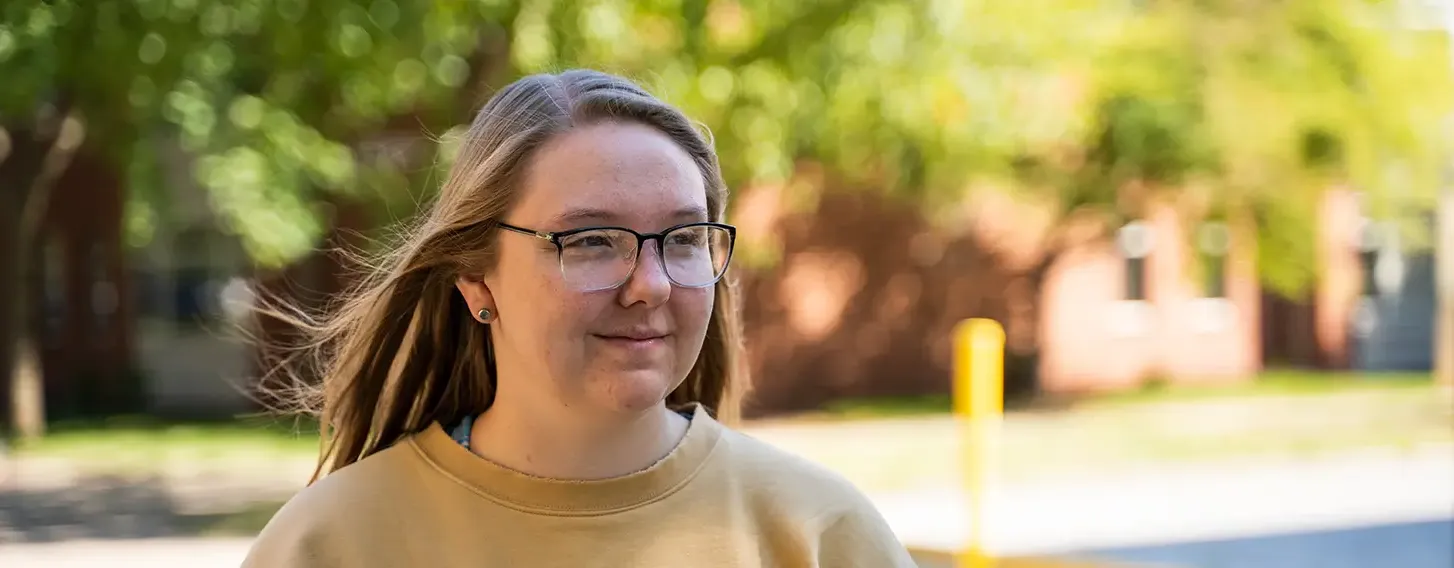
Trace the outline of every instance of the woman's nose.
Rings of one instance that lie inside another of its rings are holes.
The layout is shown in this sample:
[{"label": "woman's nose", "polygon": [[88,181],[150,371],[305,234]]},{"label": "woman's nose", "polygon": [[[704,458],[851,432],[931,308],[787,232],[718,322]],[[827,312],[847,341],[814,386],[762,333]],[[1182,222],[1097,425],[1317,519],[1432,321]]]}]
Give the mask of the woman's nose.
[{"label": "woman's nose", "polygon": [[662,263],[659,247],[652,242],[645,242],[638,254],[636,265],[629,278],[622,286],[618,296],[622,305],[628,307],[637,303],[643,303],[649,306],[655,306],[664,303],[670,296],[672,285]]}]

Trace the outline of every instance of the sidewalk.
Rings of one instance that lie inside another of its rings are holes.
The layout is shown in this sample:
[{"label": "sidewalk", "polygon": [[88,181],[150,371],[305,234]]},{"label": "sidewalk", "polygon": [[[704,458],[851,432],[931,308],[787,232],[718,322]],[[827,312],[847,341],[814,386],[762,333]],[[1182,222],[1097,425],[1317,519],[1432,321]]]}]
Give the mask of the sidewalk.
[{"label": "sidewalk", "polygon": [[[1314,531],[1318,540],[1274,543],[1283,550],[1328,549],[1353,559],[1359,554],[1387,555],[1390,547],[1410,549],[1439,568],[1454,566],[1454,483],[1454,415],[1447,398],[1398,394],[1373,398],[1344,396],[1207,402],[1008,416],[1003,430],[1006,468],[990,549],[1003,556],[1080,557],[1141,547],[1129,556],[1156,559],[1225,553],[1181,545],[1231,539],[1243,543],[1270,535]],[[312,470],[312,456],[285,456],[163,466],[156,476],[141,480],[93,480],[71,464],[32,459],[0,468],[0,566],[235,566],[249,539],[136,538],[188,535],[181,522],[267,501],[281,501],[297,489]],[[967,534],[967,498],[955,488],[962,476],[958,425],[946,416],[850,422],[757,422],[744,425],[747,433],[836,470],[869,492],[905,543],[918,551],[925,567],[941,567]],[[7,517],[35,530],[71,529],[52,544],[15,544],[28,539],[5,539]],[[1424,522],[1417,528],[1347,535],[1330,531],[1391,526]],[[1314,566],[1401,566],[1378,556],[1356,565],[1342,560]],[[1244,566],[1249,564],[1192,563],[1183,566]],[[1388,449],[1352,451],[1359,443]]]},{"label": "sidewalk", "polygon": [[[997,559],[992,568],[1186,568],[1178,566],[1170,566],[1162,564],[1134,563],[1136,564],[1103,562],[1079,559],[1043,558],[1012,558],[1008,559]],[[914,551],[913,557],[920,568],[964,568],[957,565],[953,555],[938,552]]]},{"label": "sidewalk", "polygon": [[[1004,487],[994,502],[987,549],[1000,556],[1082,556],[1087,552],[1191,542],[1226,541],[1292,533],[1328,533],[1342,529],[1449,521],[1444,543],[1425,543],[1443,558],[1422,559],[1418,566],[1454,566],[1454,446],[1435,446],[1411,453],[1367,452],[1309,460],[1267,460],[1191,466],[1170,466],[1062,481]],[[877,495],[874,500],[901,538],[909,547],[928,553],[960,550],[968,533],[967,497],[953,487]],[[1403,566],[1385,562],[1399,551],[1363,548],[1364,562],[1349,565]],[[1307,544],[1333,551],[1326,541]],[[1403,546],[1391,541],[1385,547]]]},{"label": "sidewalk", "polygon": [[[1337,455],[1367,447],[1418,447],[1430,444],[1454,444],[1454,406],[1447,392],[1383,392],[1179,402],[1139,406],[1107,407],[1043,413],[1013,413],[1005,416],[1001,440],[1003,474],[1008,481],[1027,482],[1085,476],[1132,467],[1172,463],[1215,463],[1295,456]],[[840,422],[782,421],[752,423],[745,429],[750,435],[841,472],[866,491],[884,493],[953,485],[963,478],[959,426],[948,414],[917,417]]]},{"label": "sidewalk", "polygon": [[243,538],[209,539],[185,538],[155,538],[149,539],[106,540],[81,540],[50,543],[25,543],[0,545],[0,566],[11,568],[94,568],[103,566],[107,568],[236,568],[242,561],[253,539]]},{"label": "sidewalk", "polygon": [[[999,568],[1211,567],[1264,566],[1268,563],[1232,563],[1227,553],[1217,553],[1217,562],[1205,561],[1208,553],[1191,549],[1158,552],[1154,557],[1106,553],[1138,547],[1158,547],[1176,543],[1236,540],[1298,532],[1329,535],[1280,545],[1262,556],[1276,555],[1278,568],[1350,566],[1443,567],[1454,565],[1454,446],[1434,446],[1411,452],[1369,451],[1315,459],[1274,459],[1163,467],[1005,487],[999,496],[989,549],[1003,557],[1040,558],[999,564]],[[245,538],[222,539],[171,539],[83,540],[38,544],[8,544],[0,548],[0,566],[90,567],[234,567],[251,541]],[[964,496],[952,487],[873,495],[875,503],[924,568],[951,568],[950,552],[962,546],[968,526]],[[1369,533],[1361,537],[1338,530],[1425,522],[1418,533]]]}]

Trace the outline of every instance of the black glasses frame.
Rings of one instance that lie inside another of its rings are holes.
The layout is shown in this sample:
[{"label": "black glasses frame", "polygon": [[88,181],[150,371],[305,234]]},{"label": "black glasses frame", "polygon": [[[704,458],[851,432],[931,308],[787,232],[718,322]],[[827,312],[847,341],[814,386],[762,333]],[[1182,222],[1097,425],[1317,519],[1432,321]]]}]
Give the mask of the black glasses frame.
[{"label": "black glasses frame", "polygon": [[[658,261],[664,273],[674,285],[684,288],[703,288],[714,285],[724,276],[730,265],[735,250],[736,226],[714,222],[695,222],[676,225],[656,233],[642,233],[629,228],[616,226],[592,226],[553,232],[535,230],[499,221],[496,225],[502,229],[534,237],[551,242],[557,248],[557,263],[559,267],[563,257],[563,246],[562,239],[581,233],[602,230],[616,230],[628,232],[637,238],[635,257],[631,260],[632,268],[621,281],[612,286],[590,291],[609,290],[619,287],[630,279],[639,264],[640,253],[648,241],[656,241],[658,249]],[[727,258],[721,271],[711,282],[694,286],[690,286],[679,283],[671,275],[665,264],[663,245],[666,236],[678,230],[700,226],[713,227],[727,230],[729,237]]]}]

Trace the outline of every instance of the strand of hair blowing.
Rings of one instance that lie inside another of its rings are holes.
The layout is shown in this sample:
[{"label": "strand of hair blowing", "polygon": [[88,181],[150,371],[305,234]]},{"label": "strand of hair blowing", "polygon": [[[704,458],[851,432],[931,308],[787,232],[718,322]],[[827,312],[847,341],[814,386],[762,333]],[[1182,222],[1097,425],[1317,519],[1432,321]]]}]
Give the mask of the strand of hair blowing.
[{"label": "strand of hair blowing", "polygon": [[488,328],[475,322],[444,271],[413,265],[365,278],[323,317],[313,317],[272,298],[260,312],[301,330],[306,340],[283,350],[288,353],[270,372],[286,379],[284,386],[271,393],[274,409],[318,415],[325,442],[313,480],[361,459],[434,422],[457,420],[467,411],[481,412],[493,401],[493,369],[488,360]]},{"label": "strand of hair blowing", "polygon": [[[496,380],[489,326],[477,322],[453,285],[460,275],[482,275],[495,263],[495,227],[506,212],[532,154],[553,136],[572,128],[605,121],[633,121],[659,129],[689,153],[704,177],[710,220],[721,220],[727,193],[711,143],[683,114],[624,79],[593,71],[577,70],[554,75],[535,75],[516,81],[496,94],[475,117],[437,201],[401,245],[375,261],[360,260],[361,279],[321,314],[310,314],[274,297],[263,298],[258,314],[275,319],[300,332],[302,340],[293,345],[271,346],[284,353],[265,377],[261,393],[276,402],[274,409],[318,415],[324,442],[313,480],[363,459],[436,422],[447,424],[486,411],[493,402]],[[715,285],[715,302],[701,353],[683,383],[667,396],[667,405],[677,409],[699,403],[725,422],[735,422],[742,393],[741,336],[735,285],[729,276]],[[281,387],[269,387],[268,377],[285,378]]]}]

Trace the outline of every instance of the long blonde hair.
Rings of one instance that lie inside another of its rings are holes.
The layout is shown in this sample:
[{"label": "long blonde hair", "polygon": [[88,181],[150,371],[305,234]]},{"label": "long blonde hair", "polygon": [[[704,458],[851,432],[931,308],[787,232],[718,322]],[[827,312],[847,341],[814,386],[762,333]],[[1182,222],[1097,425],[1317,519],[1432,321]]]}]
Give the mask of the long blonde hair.
[{"label": "long blonde hair", "polygon": [[[561,73],[526,76],[497,92],[477,114],[463,138],[455,160],[435,202],[412,226],[401,244],[373,263],[357,284],[318,317],[275,300],[264,305],[263,313],[298,329],[303,340],[289,347],[271,373],[289,379],[285,387],[269,392],[291,408],[319,415],[324,444],[313,480],[373,454],[436,422],[446,425],[490,408],[497,382],[489,327],[476,321],[454,284],[460,274],[483,274],[496,260],[496,226],[515,198],[524,172],[535,152],[550,139],[574,127],[609,121],[629,121],[653,127],[670,137],[692,157],[704,180],[710,221],[722,220],[727,192],[712,144],[681,111],[657,99],[627,79],[591,70],[572,70]],[[667,404],[676,409],[698,402],[723,421],[736,420],[740,396],[740,324],[732,279],[724,277],[715,287],[716,298],[702,350],[685,381],[668,395]],[[321,384],[304,380],[321,376]]]}]

